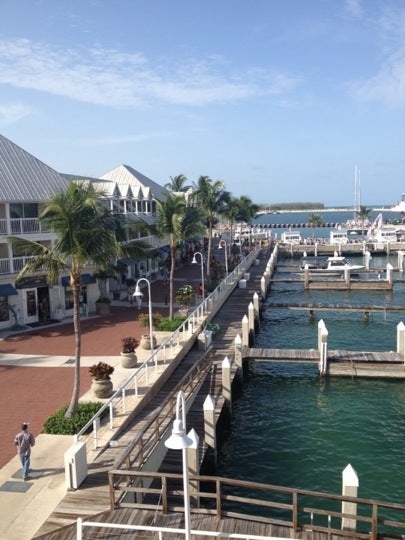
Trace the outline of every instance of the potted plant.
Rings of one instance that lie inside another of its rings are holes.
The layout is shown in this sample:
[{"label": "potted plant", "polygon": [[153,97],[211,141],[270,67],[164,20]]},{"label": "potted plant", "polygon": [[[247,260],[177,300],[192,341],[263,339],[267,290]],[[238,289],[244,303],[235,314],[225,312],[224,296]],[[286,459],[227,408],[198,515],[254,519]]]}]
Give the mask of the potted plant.
[{"label": "potted plant", "polygon": [[138,345],[138,340],[134,337],[126,337],[121,339],[121,366],[125,368],[135,368],[137,361],[135,350]]},{"label": "potted plant", "polygon": [[[140,342],[141,347],[146,350],[151,350],[150,333],[149,331],[147,334],[142,334]],[[145,314],[140,314],[138,318],[141,326],[150,328],[149,315]],[[156,327],[159,323],[162,317],[161,313],[154,313],[152,316],[152,327]],[[153,348],[157,347],[157,341],[155,335],[152,334]]]},{"label": "potted plant", "polygon": [[185,285],[178,289],[176,293],[176,303],[180,304],[183,309],[187,312],[189,307],[195,300],[195,291],[192,285]]},{"label": "potted plant", "polygon": [[111,313],[110,312],[110,308],[111,300],[109,297],[101,296],[96,302],[96,313],[102,315]]},{"label": "potted plant", "polygon": [[93,378],[92,389],[96,397],[104,399],[110,397],[112,392],[113,386],[110,376],[114,371],[114,367],[108,364],[103,362],[99,362],[98,364],[95,364],[89,368],[89,372],[92,378]]}]

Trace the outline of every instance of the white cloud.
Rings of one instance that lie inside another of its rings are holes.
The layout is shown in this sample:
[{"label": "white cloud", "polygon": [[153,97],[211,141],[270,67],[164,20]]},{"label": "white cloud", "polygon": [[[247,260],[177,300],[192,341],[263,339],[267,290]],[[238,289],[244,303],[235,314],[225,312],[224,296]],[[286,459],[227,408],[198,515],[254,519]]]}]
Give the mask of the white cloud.
[{"label": "white cloud", "polygon": [[352,17],[354,18],[358,18],[362,16],[363,12],[363,10],[361,0],[346,0],[345,5],[345,9],[348,14]]},{"label": "white cloud", "polygon": [[34,113],[34,111],[32,108],[22,104],[14,104],[10,105],[0,105],[0,126],[4,126],[9,125],[16,123],[23,118],[27,117]]},{"label": "white cloud", "polygon": [[385,60],[379,72],[368,80],[364,80],[351,85],[351,92],[358,99],[370,101],[380,101],[390,106],[398,107],[405,107],[405,48],[402,48]]},{"label": "white cloud", "polygon": [[141,54],[128,54],[115,50],[96,47],[89,50],[68,49],[63,51],[56,48],[21,39],[9,42],[0,41],[0,84],[21,88],[35,90],[65,97],[78,101],[119,108],[130,108],[155,102],[159,102],[179,105],[198,106],[214,103],[248,99],[253,96],[280,94],[290,91],[299,81],[284,74],[273,74],[254,69],[245,73],[232,73],[222,58],[212,57],[203,62],[192,60],[179,67],[174,67],[170,64],[154,66]]}]

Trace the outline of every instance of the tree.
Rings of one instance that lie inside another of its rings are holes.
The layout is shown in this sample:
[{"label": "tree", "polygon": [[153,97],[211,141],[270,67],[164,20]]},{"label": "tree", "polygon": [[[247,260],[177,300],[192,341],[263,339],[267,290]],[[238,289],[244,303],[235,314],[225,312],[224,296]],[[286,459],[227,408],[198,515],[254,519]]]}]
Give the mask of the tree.
[{"label": "tree", "polygon": [[230,193],[224,189],[225,185],[222,181],[213,181],[207,176],[200,176],[195,187],[195,192],[193,195],[194,200],[204,216],[206,216],[206,224],[208,231],[208,242],[207,265],[207,278],[210,278],[211,249],[213,229],[217,221],[217,216],[223,212],[230,199]]},{"label": "tree", "polygon": [[358,219],[360,219],[362,226],[362,236],[364,236],[365,222],[367,220],[368,220],[370,215],[371,209],[363,205],[360,205],[357,215]]},{"label": "tree", "polygon": [[110,263],[125,252],[119,242],[125,238],[125,229],[122,215],[113,215],[101,201],[103,194],[97,191],[91,183],[79,183],[71,180],[65,191],[53,195],[47,202],[38,219],[56,235],[53,247],[46,246],[40,243],[14,237],[10,238],[13,248],[22,250],[31,257],[17,276],[17,280],[26,275],[42,270],[46,270],[49,283],[57,283],[61,272],[69,273],[73,296],[73,321],[75,340],[75,366],[74,383],[71,400],[64,417],[70,417],[76,412],[80,395],[81,328],[79,311],[80,307],[79,299],[81,284],[81,275],[85,267],[94,265],[99,268],[107,268]]},{"label": "tree", "polygon": [[175,261],[178,244],[185,239],[194,235],[201,234],[202,230],[201,216],[196,207],[187,206],[184,196],[172,194],[169,194],[165,201],[157,201],[157,219],[156,230],[158,235],[163,238],[169,236],[169,243],[171,256],[171,260],[169,276],[169,319],[173,320],[173,314],[174,294],[173,289],[174,279]]},{"label": "tree", "polygon": [[173,193],[176,193],[185,192],[189,190],[191,186],[184,184],[188,181],[186,176],[182,174],[172,177],[170,177],[170,182],[166,183],[164,187],[168,190]]},{"label": "tree", "polygon": [[238,217],[239,213],[239,199],[234,197],[230,197],[228,204],[224,208],[222,214],[224,218],[228,221],[230,230],[230,239],[232,244],[234,237],[233,230],[234,228],[234,224]]},{"label": "tree", "polygon": [[239,211],[238,216],[238,221],[242,221],[246,223],[249,228],[249,245],[251,245],[251,228],[253,220],[259,210],[259,206],[253,202],[248,196],[242,195],[238,200]]},{"label": "tree", "polygon": [[313,228],[313,238],[315,235],[315,228],[318,227],[322,226],[323,222],[323,219],[321,215],[317,214],[313,214],[308,218],[307,223],[308,225]]}]

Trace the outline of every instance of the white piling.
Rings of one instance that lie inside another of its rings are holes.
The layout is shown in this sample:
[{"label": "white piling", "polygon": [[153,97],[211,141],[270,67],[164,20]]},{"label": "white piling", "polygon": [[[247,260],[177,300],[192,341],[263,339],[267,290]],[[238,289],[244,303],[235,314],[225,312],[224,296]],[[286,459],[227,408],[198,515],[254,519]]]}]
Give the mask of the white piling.
[{"label": "white piling", "polygon": [[216,431],[215,414],[215,401],[209,394],[205,400],[203,405],[204,415],[204,428],[205,440],[206,444],[212,448],[214,452],[214,459],[216,464],[217,458]]},{"label": "white piling", "polygon": [[366,270],[369,270],[370,268],[371,253],[367,250],[364,254],[365,260],[365,266]]},{"label": "white piling", "polygon": [[266,298],[267,293],[267,289],[265,277],[263,276],[260,281],[260,287],[261,295],[263,299]]},{"label": "white piling", "polygon": [[245,347],[249,347],[249,322],[248,318],[245,314],[242,320],[242,346]]},{"label": "white piling", "polygon": [[393,267],[389,262],[386,267],[386,271],[387,279],[388,283],[392,284],[393,280]]},{"label": "white piling", "polygon": [[249,335],[253,335],[255,330],[255,321],[254,306],[252,302],[250,302],[248,306],[248,319],[249,331]]},{"label": "white piling", "polygon": [[403,322],[401,321],[397,326],[397,353],[402,355],[404,358],[404,362],[405,360],[405,345],[404,341],[405,337],[405,326]]},{"label": "white piling", "polygon": [[398,268],[399,272],[403,272],[403,266],[404,256],[404,252],[400,251],[399,250],[397,255],[398,257]]},{"label": "white piling", "polygon": [[232,413],[232,403],[231,380],[231,364],[229,358],[225,357],[222,363],[222,391],[226,406],[231,416]]},{"label": "white piling", "polygon": [[[188,434],[188,437],[192,439],[193,443],[192,446],[187,448],[187,459],[189,471],[189,474],[193,476],[198,476],[200,472],[199,469],[200,460],[199,451],[199,437],[197,432],[192,428]],[[196,480],[189,480],[189,486],[190,498],[194,506],[198,508],[199,506],[199,498],[197,494],[199,490],[199,482]]]},{"label": "white piling", "polygon": [[[357,497],[359,484],[358,476],[356,472],[349,463],[342,473],[342,496]],[[354,502],[342,501],[342,513],[351,515],[354,517],[342,517],[341,529],[355,531],[356,529],[356,521],[355,517],[357,513],[357,503]]]}]

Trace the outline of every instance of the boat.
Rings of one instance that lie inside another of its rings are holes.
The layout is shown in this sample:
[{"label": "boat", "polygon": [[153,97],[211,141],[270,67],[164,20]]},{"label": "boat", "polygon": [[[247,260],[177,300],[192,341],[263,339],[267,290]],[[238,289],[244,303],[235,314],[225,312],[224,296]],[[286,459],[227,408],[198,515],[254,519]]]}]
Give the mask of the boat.
[{"label": "boat", "polygon": [[383,225],[383,218],[381,212],[375,219],[367,233],[367,241],[376,243],[377,244],[384,244],[393,242],[397,242],[397,228]]},{"label": "boat", "polygon": [[287,232],[283,232],[281,235],[281,241],[282,243],[291,244],[301,244],[302,240],[301,235],[299,232],[295,231],[289,231]]},{"label": "boat", "polygon": [[340,274],[347,269],[352,273],[366,268],[362,265],[356,265],[349,262],[346,257],[334,255],[329,257],[303,257],[301,261],[300,268],[303,271],[307,269],[312,273]]}]

